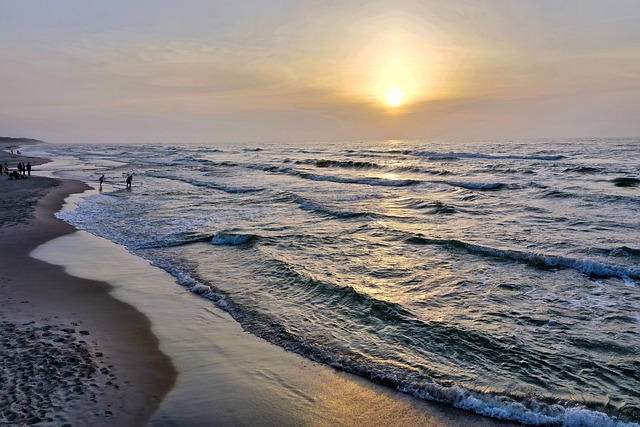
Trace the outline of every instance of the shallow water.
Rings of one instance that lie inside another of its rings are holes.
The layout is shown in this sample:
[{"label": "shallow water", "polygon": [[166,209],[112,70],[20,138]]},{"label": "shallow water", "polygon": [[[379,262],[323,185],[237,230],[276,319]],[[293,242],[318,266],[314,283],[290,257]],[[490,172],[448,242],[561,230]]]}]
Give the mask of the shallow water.
[{"label": "shallow water", "polygon": [[[111,294],[120,300],[131,304],[150,319],[154,334],[159,338],[161,350],[171,358],[179,372],[177,382],[148,423],[152,426],[250,425],[255,426],[386,426],[390,425],[427,426],[510,427],[511,423],[495,423],[474,414],[410,397],[364,380],[309,361],[293,353],[285,351],[247,333],[226,313],[212,306],[210,301],[199,297],[176,285],[174,278],[140,258],[127,253],[126,249],[107,240],[80,231],[48,242],[38,247],[31,255],[48,263],[64,266],[66,272],[77,277],[108,282],[113,287]],[[66,199],[70,207],[87,194]],[[118,362],[116,372],[122,367]],[[92,425],[88,420],[82,425]]]},{"label": "shallow water", "polygon": [[[337,144],[187,145],[103,146],[46,146],[51,155],[70,158],[57,166],[58,174],[96,184],[101,173],[107,177],[102,192],[85,200],[77,210],[60,212],[60,217],[81,229],[112,240],[170,272],[184,286],[228,311],[245,329],[269,341],[310,358],[420,397],[447,402],[482,414],[534,424],[597,425],[640,421],[640,250],[639,140],[575,140],[457,143],[404,142],[354,142]],[[124,179],[133,172],[133,189],[125,190]]]}]

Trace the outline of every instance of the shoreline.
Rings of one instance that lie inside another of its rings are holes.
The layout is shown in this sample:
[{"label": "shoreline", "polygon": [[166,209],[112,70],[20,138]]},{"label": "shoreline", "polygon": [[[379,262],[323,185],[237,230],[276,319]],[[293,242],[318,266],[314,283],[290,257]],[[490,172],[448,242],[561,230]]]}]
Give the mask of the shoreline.
[{"label": "shoreline", "polygon": [[[146,260],[132,255],[122,246],[82,231],[50,241],[39,247],[33,255],[50,263],[64,266],[73,275],[87,279],[100,278],[113,286],[115,296],[132,304],[151,319],[153,330],[160,340],[161,350],[171,357],[179,373],[176,383],[149,422],[151,426],[257,425],[262,426],[382,426],[395,425],[418,426],[516,426],[513,422],[501,421],[481,416],[443,404],[418,399],[353,375],[311,361],[258,338],[247,332],[225,312],[219,309],[209,301],[191,293],[176,283],[175,279],[163,270],[152,266]],[[91,252],[101,252],[104,256],[90,263]]]},{"label": "shoreline", "polygon": [[[102,425],[145,425],[175,382],[177,374],[169,358],[160,351],[158,339],[152,334],[149,320],[134,307],[110,296],[111,286],[105,282],[80,279],[66,273],[63,268],[32,258],[29,254],[38,246],[55,238],[75,232],[75,228],[54,216],[69,195],[82,192],[91,187],[78,181],[38,177],[35,167],[32,176],[25,180],[9,181],[5,174],[1,179],[0,194],[6,207],[1,214],[0,240],[6,242],[0,287],[3,297],[0,306],[3,398],[0,410],[0,423],[30,424],[38,422]],[[34,167],[49,160],[1,152],[1,162],[30,161]]]},{"label": "shoreline", "polygon": [[[22,276],[32,284],[11,297],[13,318],[27,324],[33,317],[35,302],[48,307],[48,311],[39,313],[40,324],[63,331],[70,322],[75,331],[66,338],[89,353],[97,372],[107,368],[98,402],[79,402],[75,411],[60,411],[69,423],[100,425],[255,425],[378,426],[398,424],[410,426],[512,426],[516,424],[485,417],[447,405],[421,400],[360,378],[311,361],[260,339],[245,331],[226,313],[178,285],[173,277],[110,241],[82,232],[54,217],[67,193],[77,194],[90,187],[79,181],[54,180],[68,186],[56,189],[40,199],[33,221],[9,229],[13,239],[38,242],[36,251],[22,250],[22,255],[35,263],[32,274]],[[105,304],[131,313],[130,320],[95,311],[93,306]],[[50,277],[49,271],[64,277],[63,293],[43,287]],[[151,348],[158,358],[152,363],[141,362],[135,358]],[[46,235],[37,240],[32,234],[38,225]],[[15,280],[22,274],[14,268],[5,276]],[[127,329],[134,323],[141,328],[139,337]],[[147,342],[143,345],[137,342],[141,335]],[[0,238],[8,238],[4,227]],[[118,390],[107,382],[119,384]],[[22,305],[23,297],[30,302]]]}]

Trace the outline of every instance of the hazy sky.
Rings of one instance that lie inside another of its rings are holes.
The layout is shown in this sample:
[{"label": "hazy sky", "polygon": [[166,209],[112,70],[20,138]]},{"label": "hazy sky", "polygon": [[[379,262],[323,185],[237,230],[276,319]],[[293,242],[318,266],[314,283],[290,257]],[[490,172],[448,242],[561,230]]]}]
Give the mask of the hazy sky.
[{"label": "hazy sky", "polygon": [[[380,139],[640,136],[640,0],[437,0],[411,1],[199,0],[0,0],[0,136],[31,136],[55,142],[304,141]],[[384,97],[394,85],[403,94],[401,106],[390,107]]]}]

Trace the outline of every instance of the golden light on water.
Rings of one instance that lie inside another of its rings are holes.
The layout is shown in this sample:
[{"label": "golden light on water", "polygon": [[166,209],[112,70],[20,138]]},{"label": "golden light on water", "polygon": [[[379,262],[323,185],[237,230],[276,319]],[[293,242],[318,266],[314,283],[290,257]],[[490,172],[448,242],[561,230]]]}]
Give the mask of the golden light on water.
[{"label": "golden light on water", "polygon": [[394,180],[398,179],[397,175],[394,173],[385,173],[382,178],[388,180]]}]

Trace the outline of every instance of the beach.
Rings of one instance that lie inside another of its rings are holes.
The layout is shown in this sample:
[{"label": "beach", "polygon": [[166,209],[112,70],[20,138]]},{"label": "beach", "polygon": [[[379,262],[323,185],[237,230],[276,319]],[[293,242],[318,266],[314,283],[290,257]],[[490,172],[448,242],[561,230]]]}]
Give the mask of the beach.
[{"label": "beach", "polygon": [[[77,230],[53,216],[68,195],[88,190],[96,192],[81,182],[38,177],[38,166],[29,179],[17,181],[1,180],[0,189],[4,202],[16,208],[4,210],[0,238],[12,248],[3,255],[1,309],[3,400],[0,406],[2,425],[42,424],[65,425],[332,425],[355,426],[397,425],[434,426],[478,426],[513,425],[443,405],[421,400],[303,358],[249,334],[226,313],[176,284],[174,277],[127,252],[122,246]],[[3,152],[3,161],[15,162],[18,158]],[[29,159],[36,166],[45,160]]]},{"label": "beach", "polygon": [[30,258],[29,253],[39,245],[54,238],[74,232],[74,228],[53,216],[68,195],[86,190],[87,186],[79,182],[54,180],[37,176],[37,165],[46,161],[2,152],[0,161],[13,165],[19,161],[30,162],[35,168],[29,179],[9,180],[5,174],[0,181],[0,196],[3,201],[1,239],[4,244],[0,284],[3,296],[0,306],[1,355],[2,365],[0,425],[20,425],[40,423],[62,425],[144,425],[175,381],[176,372],[169,358],[158,350],[158,341],[150,332],[150,323],[139,311],[109,295],[109,284],[81,279],[65,274],[64,269]]},{"label": "beach", "polygon": [[5,1],[0,9],[1,78],[0,189],[0,425],[103,426],[491,426],[640,427],[640,120],[636,119],[640,100],[640,1],[572,2],[446,0],[350,2],[163,2],[160,8],[141,2],[42,2]]}]

